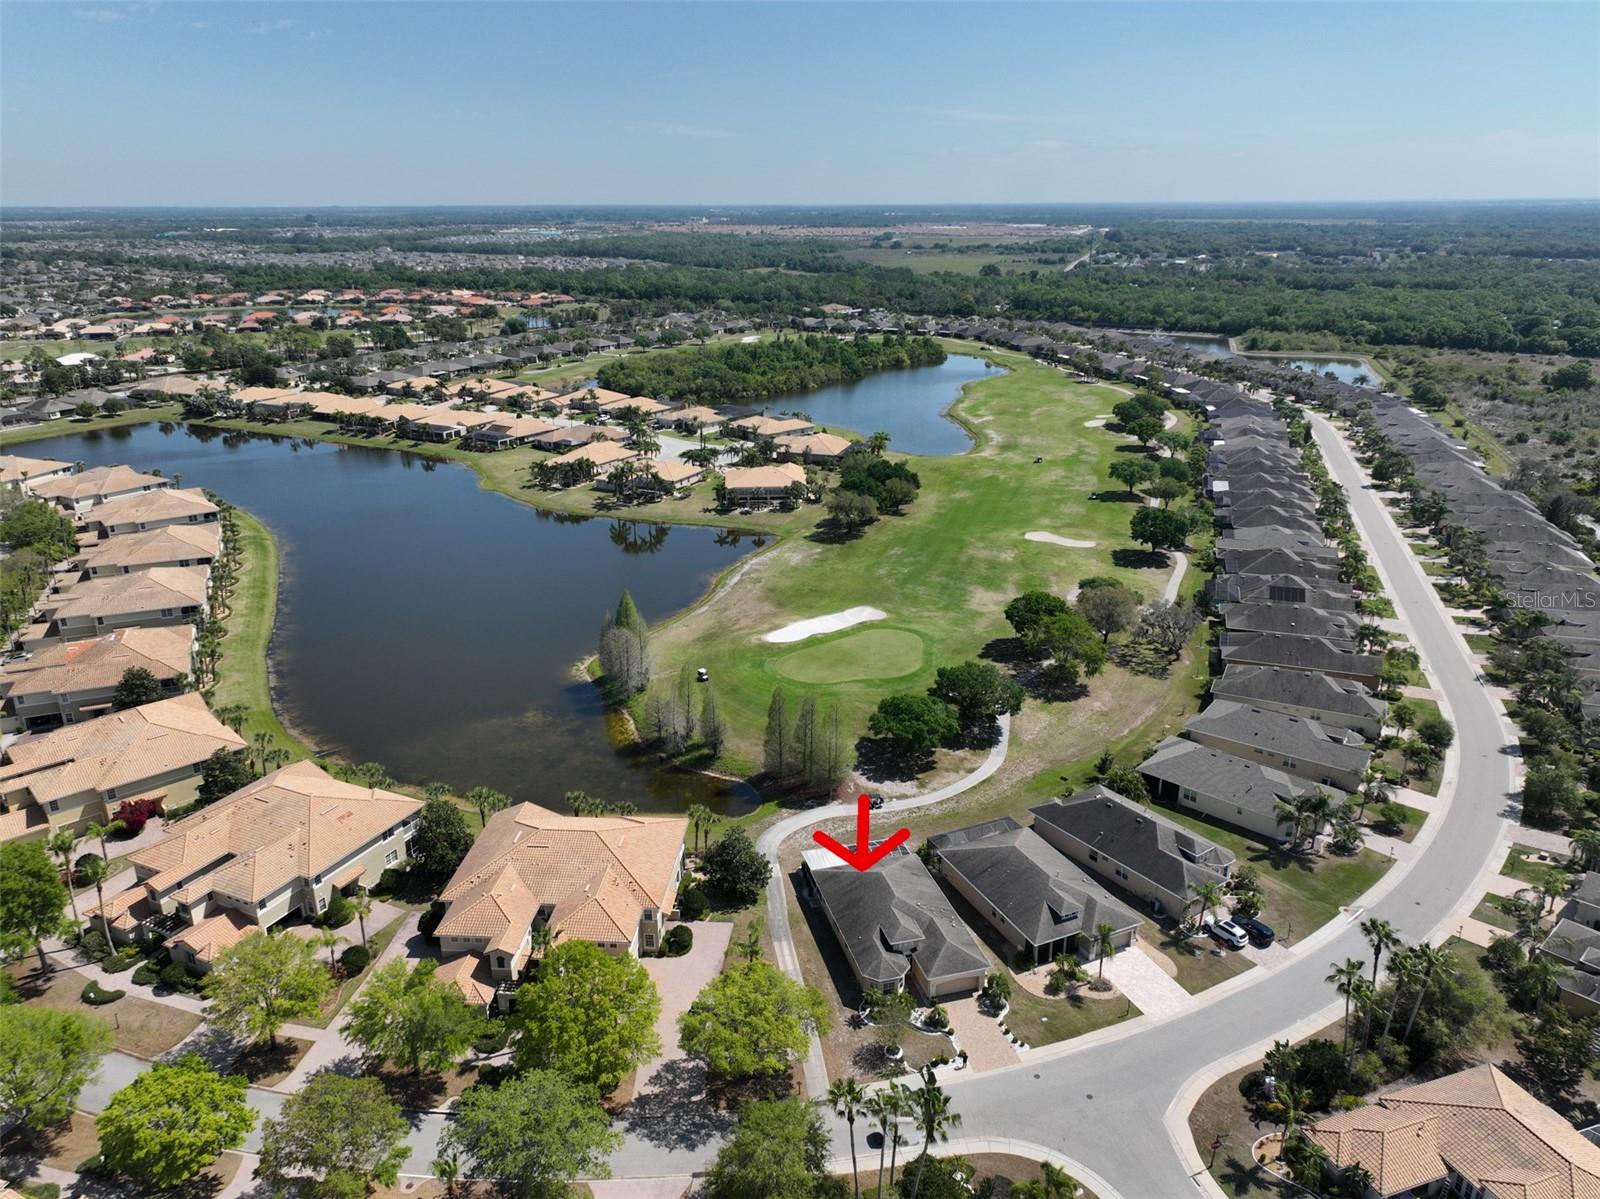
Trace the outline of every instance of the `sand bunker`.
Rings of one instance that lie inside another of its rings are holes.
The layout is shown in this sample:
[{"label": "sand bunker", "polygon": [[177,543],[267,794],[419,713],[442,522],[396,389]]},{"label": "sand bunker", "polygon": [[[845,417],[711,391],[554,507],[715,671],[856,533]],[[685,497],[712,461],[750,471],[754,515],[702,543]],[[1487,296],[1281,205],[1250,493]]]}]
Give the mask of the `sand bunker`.
[{"label": "sand bunker", "polygon": [[859,606],[835,613],[792,623],[762,636],[763,641],[774,643],[792,643],[820,634],[841,630],[864,622],[885,619],[887,614],[881,610],[868,606]]},{"label": "sand bunker", "polygon": [[1039,531],[1031,531],[1024,534],[1025,539],[1030,541],[1048,543],[1068,548],[1081,549],[1094,548],[1097,543],[1090,540],[1080,540],[1067,538],[1051,533]]},{"label": "sand bunker", "polygon": [[1084,426],[1088,428],[1099,428],[1104,427],[1111,418],[1110,416],[1098,416],[1084,421]]}]

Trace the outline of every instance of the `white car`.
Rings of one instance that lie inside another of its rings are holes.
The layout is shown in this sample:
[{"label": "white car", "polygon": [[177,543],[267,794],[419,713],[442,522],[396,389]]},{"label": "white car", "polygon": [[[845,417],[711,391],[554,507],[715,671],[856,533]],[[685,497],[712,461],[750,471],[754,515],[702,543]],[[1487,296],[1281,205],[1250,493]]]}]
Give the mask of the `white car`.
[{"label": "white car", "polygon": [[1245,931],[1230,919],[1217,920],[1213,918],[1207,918],[1204,925],[1205,931],[1215,940],[1236,950],[1244,948],[1249,940]]}]

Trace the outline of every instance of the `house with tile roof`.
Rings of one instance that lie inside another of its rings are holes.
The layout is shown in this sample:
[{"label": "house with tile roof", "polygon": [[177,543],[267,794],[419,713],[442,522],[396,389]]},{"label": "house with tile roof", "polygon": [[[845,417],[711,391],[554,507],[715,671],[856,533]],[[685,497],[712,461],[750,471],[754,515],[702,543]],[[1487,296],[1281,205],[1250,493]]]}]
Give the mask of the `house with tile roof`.
[{"label": "house with tile roof", "polygon": [[189,624],[204,616],[208,602],[209,566],[159,566],[129,574],[118,574],[84,580],[42,596],[37,607],[46,625],[41,632],[24,636],[25,644],[37,645],[56,640],[70,641],[99,635],[121,627]]},{"label": "house with tile roof", "polygon": [[1204,884],[1226,885],[1236,864],[1237,855],[1157,812],[1096,783],[1070,796],[1058,798],[1030,808],[1033,832],[1084,869],[1149,904],[1153,912],[1181,917],[1191,908],[1197,888]]},{"label": "house with tile roof", "polygon": [[1327,1153],[1330,1170],[1337,1173],[1358,1164],[1372,1177],[1368,1197],[1388,1197],[1415,1193],[1473,1196],[1485,1199],[1587,1199],[1600,1193],[1600,1150],[1574,1127],[1492,1065],[1482,1065],[1383,1095],[1376,1103],[1330,1116],[1310,1126],[1306,1135]]},{"label": "house with tile roof", "polygon": [[958,915],[921,859],[902,845],[867,872],[856,870],[825,849],[811,849],[803,853],[802,872],[806,892],[818,902],[863,992],[910,990],[927,1002],[980,990],[991,966],[979,940]]},{"label": "house with tile roof", "polygon": [[106,903],[114,939],[122,941],[164,937],[175,958],[203,972],[217,953],[255,930],[264,930],[295,914],[311,918],[326,910],[335,892],[346,893],[376,882],[384,870],[406,860],[420,820],[421,802],[397,793],[339,781],[311,761],[300,761],[279,769],[220,800],[168,825],[161,840],[130,855],[137,879],[135,885]]},{"label": "house with tile roof", "polygon": [[82,570],[83,579],[130,574],[158,567],[204,567],[209,568],[221,552],[221,526],[219,522],[176,524],[92,543],[83,549],[72,563]]},{"label": "house with tile roof", "polygon": [[81,832],[89,823],[105,821],[114,807],[127,799],[158,798],[166,805],[181,806],[193,802],[203,762],[217,749],[239,750],[246,744],[238,734],[216,719],[198,694],[190,693],[41,733],[29,733],[7,745],[4,764],[0,766],[0,841],[39,835],[65,827]]},{"label": "house with tile roof", "polygon": [[15,486],[25,493],[31,493],[35,485],[69,476],[77,471],[74,464],[51,459],[26,457],[13,454],[2,454],[0,458],[0,486]]},{"label": "house with tile roof", "polygon": [[94,718],[110,711],[114,693],[125,672],[138,667],[149,671],[171,696],[179,693],[181,681],[193,671],[194,626],[181,625],[165,627],[130,627],[93,639],[53,643],[0,668],[0,709],[9,724],[32,732]]},{"label": "house with tile roof", "polygon": [[120,536],[177,525],[200,525],[220,521],[220,509],[197,488],[164,488],[147,493],[111,500],[96,506],[83,522],[83,528],[100,538]]},{"label": "house with tile roof", "polygon": [[[484,961],[495,986],[510,986],[520,978],[534,952],[534,932],[548,932],[550,947],[572,938],[591,941],[613,955],[657,949],[676,903],[682,872],[687,818],[667,815],[568,817],[529,802],[497,812],[489,821],[440,896],[447,906],[436,932],[446,962],[464,954]],[[476,975],[477,964],[456,969]]]},{"label": "house with tile roof", "polygon": [[83,515],[99,504],[119,498],[167,488],[171,482],[162,476],[140,473],[124,465],[112,465],[94,468],[42,481],[31,486],[32,495],[57,505],[70,514]]},{"label": "house with tile roof", "polygon": [[798,485],[803,487],[806,480],[804,467],[794,461],[755,467],[728,467],[723,472],[723,484],[729,502],[736,503],[780,501],[787,498],[791,487]]}]

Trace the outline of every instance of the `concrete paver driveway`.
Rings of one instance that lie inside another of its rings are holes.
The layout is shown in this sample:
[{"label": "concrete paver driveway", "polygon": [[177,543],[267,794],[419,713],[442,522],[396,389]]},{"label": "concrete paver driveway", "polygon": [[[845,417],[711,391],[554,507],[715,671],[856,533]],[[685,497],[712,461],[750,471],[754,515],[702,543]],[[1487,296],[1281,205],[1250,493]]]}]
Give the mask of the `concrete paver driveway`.
[{"label": "concrete paver driveway", "polygon": [[641,1067],[637,1079],[636,1094],[649,1090],[657,1072],[664,1064],[683,1058],[677,1039],[677,1019],[690,1005],[703,987],[720,972],[732,934],[732,924],[725,922],[699,922],[687,925],[695,938],[689,953],[677,958],[645,958],[642,963],[656,985],[662,1001],[662,1010],[656,1026],[664,1049],[659,1057]]}]

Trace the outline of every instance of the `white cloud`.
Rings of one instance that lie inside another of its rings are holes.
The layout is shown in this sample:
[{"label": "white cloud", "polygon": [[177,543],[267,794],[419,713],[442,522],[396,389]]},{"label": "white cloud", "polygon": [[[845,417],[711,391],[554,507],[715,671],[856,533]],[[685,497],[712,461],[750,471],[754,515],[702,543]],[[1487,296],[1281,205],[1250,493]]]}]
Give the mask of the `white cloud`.
[{"label": "white cloud", "polygon": [[298,22],[293,19],[286,18],[270,21],[264,21],[245,26],[242,31],[247,34],[256,35],[285,31],[294,27]]}]

